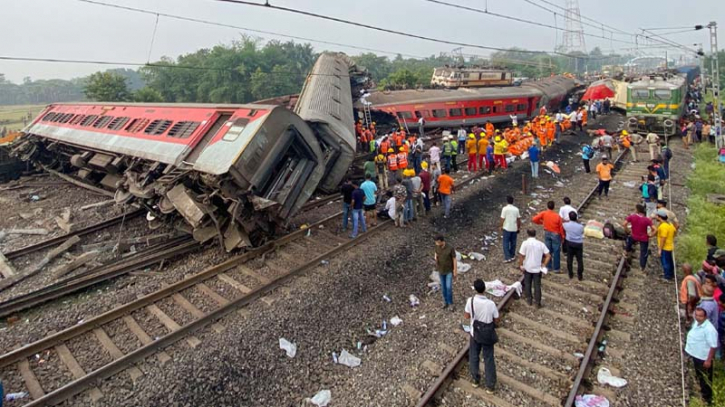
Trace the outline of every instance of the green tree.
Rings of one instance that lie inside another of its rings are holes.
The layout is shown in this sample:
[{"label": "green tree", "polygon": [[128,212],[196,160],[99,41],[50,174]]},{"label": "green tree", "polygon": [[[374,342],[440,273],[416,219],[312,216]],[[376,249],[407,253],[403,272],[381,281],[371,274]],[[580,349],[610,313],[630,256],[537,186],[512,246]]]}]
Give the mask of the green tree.
[{"label": "green tree", "polygon": [[132,100],[135,102],[147,103],[158,102],[164,102],[164,98],[162,94],[156,90],[152,88],[148,87],[144,87],[132,93]]},{"label": "green tree", "polygon": [[89,99],[104,102],[116,102],[129,100],[131,96],[124,77],[118,74],[109,72],[98,72],[89,76],[84,91],[85,94]]}]

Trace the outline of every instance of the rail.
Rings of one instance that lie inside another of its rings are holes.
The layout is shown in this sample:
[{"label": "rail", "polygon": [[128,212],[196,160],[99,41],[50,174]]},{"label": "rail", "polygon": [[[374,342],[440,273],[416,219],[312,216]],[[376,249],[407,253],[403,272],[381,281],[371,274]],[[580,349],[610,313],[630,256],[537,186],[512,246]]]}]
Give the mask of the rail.
[{"label": "rail", "polygon": [[[469,344],[466,344],[456,355],[452,361],[447,365],[441,374],[422,396],[416,404],[416,407],[425,407],[430,405],[431,403],[444,388],[444,387],[458,367],[467,357],[469,350]],[[586,363],[582,362],[580,369],[576,377],[575,384],[570,393],[576,395],[583,379],[588,370],[585,370],[591,359],[593,351],[592,347],[596,347],[596,339],[605,323],[600,316],[595,333],[590,342],[585,357]],[[613,291],[618,284],[619,279],[622,271],[618,268],[616,277],[613,282],[605,302],[606,308],[603,308],[603,316],[607,316],[609,305],[613,297]],[[580,214],[593,198],[599,187],[595,186],[586,196],[577,207],[577,212]],[[514,292],[512,289],[502,299],[497,305],[499,312],[503,311],[511,302]],[[618,165],[628,150],[624,150],[618,156],[614,162],[614,166]],[[626,259],[623,256],[620,262],[620,269]],[[518,281],[523,284],[523,275]],[[572,406],[572,404],[566,406]]]},{"label": "rail", "polygon": [[32,253],[60,244],[73,236],[77,236],[81,237],[120,223],[125,220],[129,220],[138,217],[144,213],[144,209],[137,209],[99,223],[50,239],[6,253],[5,256],[8,259],[13,259]]}]

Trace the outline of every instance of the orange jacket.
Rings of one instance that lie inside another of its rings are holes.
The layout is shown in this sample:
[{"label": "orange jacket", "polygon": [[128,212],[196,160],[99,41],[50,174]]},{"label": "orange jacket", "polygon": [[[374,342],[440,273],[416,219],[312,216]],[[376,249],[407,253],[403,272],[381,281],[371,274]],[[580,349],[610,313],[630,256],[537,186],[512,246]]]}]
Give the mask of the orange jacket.
[{"label": "orange jacket", "polygon": [[388,169],[391,171],[397,171],[398,167],[397,156],[398,155],[390,153],[387,159],[388,165]]},{"label": "orange jacket", "polygon": [[397,163],[398,169],[406,169],[408,165],[407,159],[407,155],[409,155],[405,152],[401,152],[397,154]]},{"label": "orange jacket", "polygon": [[563,222],[559,214],[553,210],[546,210],[539,213],[532,218],[532,221],[537,224],[543,225],[545,230],[546,231],[559,234],[562,238],[565,237],[563,226]]},{"label": "orange jacket", "polygon": [[695,284],[698,296],[702,298],[702,288],[700,283],[697,278],[692,275],[687,275],[689,276],[685,276],[681,283],[679,294],[679,299],[681,304],[687,304],[688,300],[687,282],[692,280]]}]

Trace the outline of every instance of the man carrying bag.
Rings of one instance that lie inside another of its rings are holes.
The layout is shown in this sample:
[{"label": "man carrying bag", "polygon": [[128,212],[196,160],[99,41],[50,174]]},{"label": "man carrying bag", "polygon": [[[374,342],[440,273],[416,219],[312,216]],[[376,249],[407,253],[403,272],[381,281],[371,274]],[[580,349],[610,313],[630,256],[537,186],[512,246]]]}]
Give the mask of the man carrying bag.
[{"label": "man carrying bag", "polygon": [[484,281],[478,279],[473,283],[477,294],[467,300],[465,311],[465,318],[472,321],[470,330],[471,336],[469,350],[469,370],[473,379],[472,387],[480,386],[479,357],[483,351],[485,381],[487,393],[492,394],[496,383],[496,369],[494,355],[494,344],[498,342],[498,337],[495,330],[495,326],[499,319],[499,314],[495,303],[484,296],[486,287]]}]

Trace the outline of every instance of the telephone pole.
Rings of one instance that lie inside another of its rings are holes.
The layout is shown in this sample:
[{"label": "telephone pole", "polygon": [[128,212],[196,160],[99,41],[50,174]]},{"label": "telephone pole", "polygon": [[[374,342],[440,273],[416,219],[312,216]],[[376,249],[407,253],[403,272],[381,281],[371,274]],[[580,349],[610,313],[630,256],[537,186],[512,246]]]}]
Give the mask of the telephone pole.
[{"label": "telephone pole", "polygon": [[723,147],[723,142],[721,108],[720,86],[719,81],[720,77],[718,56],[717,37],[717,23],[713,21],[707,25],[710,31],[711,58],[711,76],[714,107],[714,114],[716,130],[716,145],[718,149]]}]

